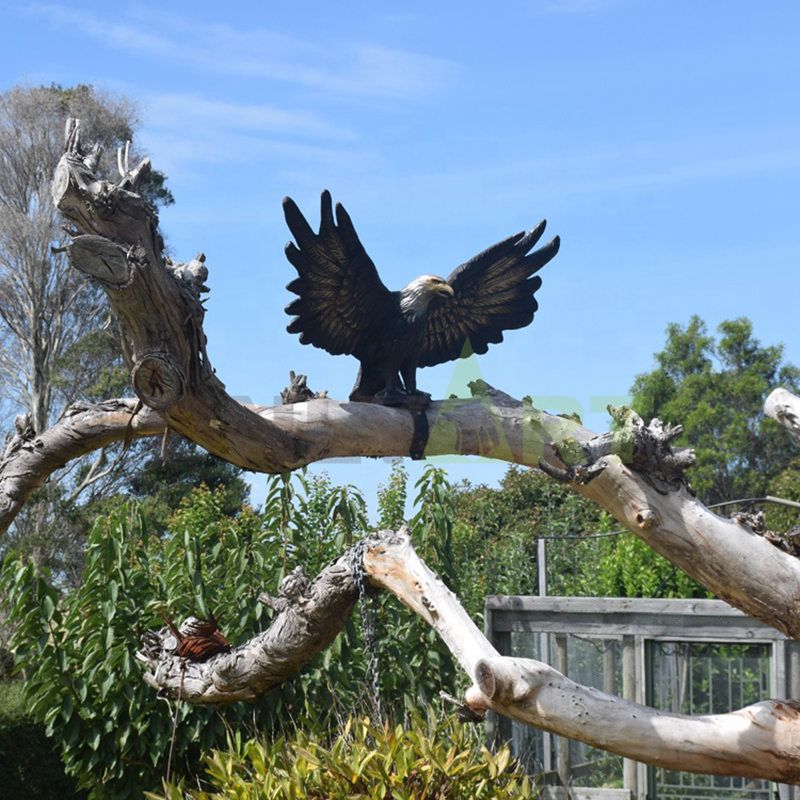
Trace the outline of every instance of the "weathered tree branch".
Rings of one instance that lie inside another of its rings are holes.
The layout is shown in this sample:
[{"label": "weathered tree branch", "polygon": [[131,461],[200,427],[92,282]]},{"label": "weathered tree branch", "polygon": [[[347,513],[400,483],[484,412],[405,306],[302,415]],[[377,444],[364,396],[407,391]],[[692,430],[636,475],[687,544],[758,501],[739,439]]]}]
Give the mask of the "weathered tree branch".
[{"label": "weathered tree branch", "polygon": [[800,398],[782,388],[776,388],[767,398],[765,402],[765,414],[783,425],[792,436],[796,442],[800,443]]},{"label": "weathered tree branch", "polygon": [[466,695],[467,706],[477,713],[488,709],[520,721],[649,764],[685,771],[764,778],[781,782],[800,783],[800,703],[767,700],[727,714],[696,717],[664,713],[573,682],[548,665],[538,661],[500,656],[465,612],[455,596],[416,554],[406,531],[370,544],[363,560],[372,584],[388,589],[436,630],[474,683]]},{"label": "weathered tree branch", "polygon": [[[475,454],[540,468],[599,503],[646,542],[734,606],[800,639],[800,561],[775,547],[744,524],[716,516],[694,498],[682,477],[694,455],[670,446],[679,430],[654,421],[647,426],[632,412],[616,411],[617,430],[598,437],[574,420],[549,415],[478,382],[471,398],[432,403],[421,420],[406,409],[307,398],[305,391],[286,396],[294,402],[276,407],[245,407],[233,400],[215,375],[207,356],[201,299],[208,273],[202,254],[185,265],[165,259],[155,214],[135,190],[150,163],[144,162],[133,170],[121,159],[121,179],[116,185],[95,179],[93,154],[83,157],[74,124],[53,184],[54,201],[77,230],[68,252],[72,265],[102,284],[119,319],[131,357],[133,388],[152,416],[213,453],[246,469],[281,473],[327,457],[408,455],[419,450],[421,431],[426,431],[424,455]],[[699,718],[667,715],[579,686],[542,663],[500,657],[469,619],[455,598],[416,556],[406,535],[385,533],[370,541],[362,564],[374,583],[389,589],[436,628],[475,683],[466,700],[476,712],[487,708],[633,758],[679,769],[797,781],[800,775],[800,711],[792,704],[767,701],[730,714]],[[297,574],[283,588],[270,629],[232,651],[198,664],[178,658],[176,638],[164,631],[151,637],[141,655],[150,685],[199,704],[249,699],[281,682],[333,639],[357,598],[352,553],[340,558],[309,585]],[[72,450],[56,436],[45,442],[48,432],[34,445],[22,440],[0,467],[0,503],[5,479],[19,498]],[[125,435],[120,424],[102,436],[89,425],[76,433],[90,444],[70,444],[77,455]],[[782,421],[796,427],[797,413],[782,412]],[[0,524],[21,504],[14,498]],[[135,434],[154,433],[144,423]]]},{"label": "weathered tree branch", "polygon": [[[79,232],[69,250],[72,265],[102,282],[118,316],[134,361],[133,385],[142,402],[159,411],[171,427],[218,456],[250,470],[281,473],[330,456],[407,456],[418,445],[413,414],[403,409],[319,399],[276,407],[245,408],[227,394],[207,358],[202,324],[204,309],[199,300],[208,270],[199,258],[187,265],[166,263],[154,213],[135,191],[142,164],[113,184],[95,179],[90,156],[83,157],[73,129],[53,184],[54,201]],[[714,515],[693,497],[681,480],[681,471],[691,463],[691,454],[669,448],[676,431],[655,422],[646,427],[633,413],[619,414],[619,432],[599,438],[573,420],[548,415],[483,385],[475,387],[476,398],[433,403],[425,413],[428,432],[424,455],[475,454],[543,468],[572,482],[576,490],[599,503],[653,548],[736,607],[790,635],[800,637],[800,560],[777,549],[744,525]]]},{"label": "weathered tree branch", "polygon": [[35,435],[31,427],[22,427],[6,444],[4,452],[0,458],[0,534],[6,530],[31,494],[42,485],[52,472],[62,467],[71,460],[126,438],[161,434],[165,429],[165,421],[154,411],[145,407],[134,413],[138,403],[132,399],[115,399],[92,405],[76,404],[70,407],[59,422],[39,436]]},{"label": "weathered tree branch", "polygon": [[226,653],[218,654],[207,661],[198,663],[180,658],[177,654],[177,639],[165,628],[158,632],[149,634],[138,657],[145,667],[145,679],[149,685],[171,696],[179,696],[193,704],[226,704],[242,700],[251,700],[283,682],[332,642],[346,621],[358,597],[353,566],[355,553],[348,552],[323,570],[313,582],[309,582],[300,570],[296,570],[284,579],[277,598],[264,596],[260,599],[275,610],[276,614],[267,630]]},{"label": "weathered tree branch", "polygon": [[455,596],[416,554],[407,531],[381,531],[334,562],[311,585],[301,574],[293,573],[285,581],[279,597],[268,602],[278,612],[269,629],[226,654],[220,654],[203,663],[185,661],[176,656],[177,640],[166,629],[151,635],[144,652],[138,655],[147,668],[146,680],[157,689],[196,704],[250,700],[282,682],[328,644],[340,630],[358,595],[355,571],[362,568],[372,585],[388,590],[435,629],[474,683],[466,695],[466,706],[480,716],[489,708],[508,717],[645,763],[695,772],[765,778],[783,782],[800,782],[800,704],[769,700],[726,714],[697,717],[668,714],[575,683],[542,662],[500,656],[463,609]]}]

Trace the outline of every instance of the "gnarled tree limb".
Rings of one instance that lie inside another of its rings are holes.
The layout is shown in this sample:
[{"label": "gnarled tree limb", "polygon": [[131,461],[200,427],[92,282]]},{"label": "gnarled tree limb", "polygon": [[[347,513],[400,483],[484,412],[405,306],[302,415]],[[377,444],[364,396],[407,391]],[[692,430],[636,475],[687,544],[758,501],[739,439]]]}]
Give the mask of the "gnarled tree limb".
[{"label": "gnarled tree limb", "polygon": [[[244,407],[227,395],[207,357],[201,298],[207,274],[203,256],[183,265],[166,260],[155,214],[135,191],[148,163],[131,170],[123,160],[117,184],[96,180],[92,155],[83,156],[73,124],[53,186],[54,201],[77,230],[68,252],[73,265],[102,284],[119,319],[131,355],[133,387],[141,400],[165,423],[213,453],[241,467],[262,472],[285,472],[326,457],[408,455],[419,443],[412,414],[402,409],[319,398],[277,407]],[[618,431],[598,437],[575,421],[549,415],[479,383],[472,398],[433,403],[425,412],[428,432],[424,455],[475,454],[542,468],[601,505],[646,542],[734,606],[800,639],[800,561],[775,547],[746,526],[714,515],[693,497],[682,476],[693,455],[670,447],[676,431],[655,421],[647,426],[631,412],[618,413]],[[798,708],[772,700],[717,717],[689,718],[663,714],[578,686],[539,662],[501,658],[469,619],[454,597],[414,554],[406,535],[383,534],[370,542],[363,565],[373,582],[391,590],[439,631],[475,684],[466,698],[475,711],[488,708],[634,758],[680,769],[798,781],[800,754]],[[286,587],[270,629],[247,643],[201,664],[181,663],[166,632],[152,637],[142,654],[151,684],[164,690],[199,703],[247,699],[279,683],[333,639],[356,598],[352,559],[344,555],[309,586]],[[28,441],[17,442],[28,460],[16,462],[17,450],[5,458],[23,487],[38,480],[68,453],[67,445],[40,440],[38,462]],[[77,455],[111,440],[83,429],[77,433],[91,443]],[[27,478],[18,478],[20,468],[31,470]]]},{"label": "gnarled tree limb", "polygon": [[693,717],[665,713],[577,684],[546,664],[534,660],[503,657],[492,647],[449,589],[417,556],[407,530],[380,532],[327,567],[311,585],[296,576],[270,604],[279,612],[268,630],[226,654],[220,654],[201,664],[181,660],[176,654],[177,640],[165,629],[152,636],[140,657],[147,669],[146,681],[161,691],[197,704],[248,700],[282,682],[330,642],[340,630],[357,597],[355,571],[362,568],[372,585],[388,590],[435,629],[474,683],[466,695],[466,706],[480,716],[489,708],[505,716],[640,761],[672,769],[762,778],[784,782],[800,782],[800,704],[769,700],[727,714]]},{"label": "gnarled tree limb", "polygon": [[[207,272],[165,262],[154,213],[134,190],[143,165],[125,173],[116,185],[96,179],[72,129],[53,184],[54,201],[83,236],[100,237],[70,250],[72,264],[103,283],[132,352],[134,387],[143,402],[159,411],[172,428],[211,452],[241,467],[262,472],[285,472],[326,457],[409,455],[414,439],[414,420],[408,410],[322,399],[271,408],[245,408],[228,395],[212,369],[206,353],[199,296]],[[693,497],[679,478],[692,457],[668,447],[675,430],[644,425],[633,415],[622,415],[621,433],[599,438],[572,420],[549,415],[484,386],[476,388],[477,398],[433,403],[426,412],[429,435],[424,455],[475,454],[546,469],[570,477],[577,491],[598,502],[647,543],[734,606],[790,635],[800,637],[800,561],[776,548],[744,526],[714,515]]]},{"label": "gnarled tree limb", "polygon": [[694,717],[664,713],[573,682],[548,665],[538,661],[500,656],[465,612],[455,596],[416,554],[407,532],[403,531],[371,544],[364,557],[364,565],[372,583],[389,590],[436,630],[474,683],[466,695],[467,706],[477,713],[488,709],[520,721],[649,764],[677,770],[761,778],[790,783],[800,783],[800,703],[767,700],[727,714]]},{"label": "gnarled tree limb", "polygon": [[198,663],[182,659],[177,654],[177,641],[167,628],[147,636],[142,651],[136,655],[144,665],[146,683],[171,696],[180,696],[192,704],[226,704],[242,700],[250,700],[280,684],[331,643],[345,623],[358,596],[353,566],[354,552],[348,552],[324,569],[312,583],[306,580],[302,573],[295,571],[284,580],[277,598],[264,597],[263,601],[277,612],[268,630],[226,653],[218,654],[207,661]]},{"label": "gnarled tree limb", "polygon": [[0,534],[6,530],[31,494],[42,485],[50,474],[74,459],[110,444],[122,441],[128,436],[137,437],[162,434],[166,426],[164,420],[154,411],[145,407],[134,413],[138,402],[132,399],[115,399],[96,404],[75,404],[69,408],[59,422],[39,436],[35,436],[32,428],[20,431],[7,442],[4,453],[0,457]]}]

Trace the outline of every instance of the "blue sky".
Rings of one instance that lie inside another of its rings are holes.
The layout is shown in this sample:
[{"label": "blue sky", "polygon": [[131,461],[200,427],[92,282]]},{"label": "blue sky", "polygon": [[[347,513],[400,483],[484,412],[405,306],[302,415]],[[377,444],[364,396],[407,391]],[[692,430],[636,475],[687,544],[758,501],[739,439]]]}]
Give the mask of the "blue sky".
[{"label": "blue sky", "polygon": [[[398,288],[420,273],[443,274],[496,240],[547,217],[550,231],[562,235],[562,252],[545,268],[536,321],[479,359],[421,371],[420,385],[441,397],[477,374],[514,395],[533,394],[549,410],[580,410],[590,428],[604,429],[607,398],[623,398],[636,374],[650,368],[668,323],[699,314],[713,327],[724,319],[747,315],[764,343],[785,342],[788,358],[800,364],[796,326],[800,240],[800,3],[721,0],[510,0],[500,3],[454,2],[116,3],[0,3],[3,19],[0,77],[3,89],[18,83],[90,83],[135,99],[141,111],[139,144],[168,176],[177,204],[161,213],[168,244],[180,259],[205,251],[211,271],[207,323],[211,360],[232,394],[271,403],[293,369],[309,373],[310,385],[344,398],[356,377],[357,362],[303,346],[285,331],[286,284],[293,274],[282,253],[288,234],[279,208],[282,196],[292,195],[315,223],[323,187],[345,204],[388,286]],[[382,462],[326,465],[337,481],[358,483],[370,497],[390,467]],[[450,465],[452,476],[493,482],[504,467],[472,460]],[[255,478],[256,499],[264,479]]]}]

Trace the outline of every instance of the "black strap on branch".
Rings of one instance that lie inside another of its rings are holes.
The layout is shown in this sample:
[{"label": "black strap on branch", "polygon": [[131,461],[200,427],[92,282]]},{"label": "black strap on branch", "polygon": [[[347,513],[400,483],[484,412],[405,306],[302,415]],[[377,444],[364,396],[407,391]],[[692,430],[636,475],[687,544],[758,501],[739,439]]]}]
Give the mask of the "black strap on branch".
[{"label": "black strap on branch", "polygon": [[425,410],[411,411],[414,428],[410,449],[410,456],[412,460],[421,460],[425,458],[424,453],[428,442],[430,431],[429,422]]}]

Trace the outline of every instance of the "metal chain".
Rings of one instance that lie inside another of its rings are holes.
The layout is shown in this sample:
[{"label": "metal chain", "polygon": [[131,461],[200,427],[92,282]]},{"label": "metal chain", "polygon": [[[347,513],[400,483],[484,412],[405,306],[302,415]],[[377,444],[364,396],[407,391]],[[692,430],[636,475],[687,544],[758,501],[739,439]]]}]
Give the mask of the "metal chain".
[{"label": "metal chain", "polygon": [[376,598],[367,583],[364,565],[364,556],[367,550],[367,540],[363,539],[351,549],[351,567],[361,605],[361,612],[365,651],[368,657],[366,672],[366,684],[368,697],[372,708],[376,722],[382,721],[383,716],[380,692],[380,671],[375,612]]}]

